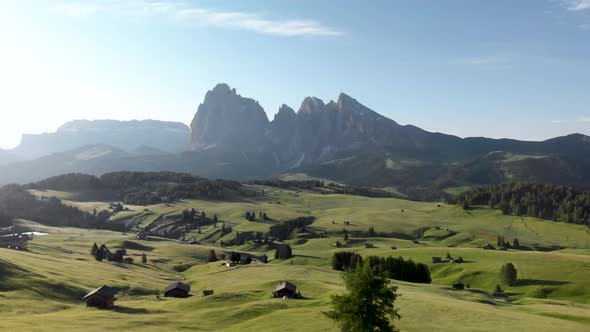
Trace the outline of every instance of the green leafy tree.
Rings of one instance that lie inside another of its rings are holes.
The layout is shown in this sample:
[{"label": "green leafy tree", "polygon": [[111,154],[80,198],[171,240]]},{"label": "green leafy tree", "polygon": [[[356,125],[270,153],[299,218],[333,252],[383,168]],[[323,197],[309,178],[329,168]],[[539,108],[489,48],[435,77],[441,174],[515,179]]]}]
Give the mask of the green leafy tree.
[{"label": "green leafy tree", "polygon": [[96,259],[97,253],[99,250],[99,248],[97,244],[98,243],[94,243],[91,250],[91,255],[95,257]]},{"label": "green leafy tree", "polygon": [[516,285],[517,279],[517,271],[515,267],[512,263],[507,263],[502,266],[501,271],[501,278],[504,283],[510,286],[512,286]]},{"label": "green leafy tree", "polygon": [[386,332],[397,331],[391,320],[402,318],[393,304],[397,297],[397,287],[391,285],[389,280],[375,274],[367,263],[356,269],[347,271],[342,274],[343,279],[348,292],[343,295],[333,295],[331,300],[332,304],[332,311],[323,314],[329,318],[336,322],[341,328],[342,331],[353,332],[369,332],[375,331]]},{"label": "green leafy tree", "polygon": [[218,261],[216,254],[214,250],[210,250],[208,256],[208,262],[214,262]]}]

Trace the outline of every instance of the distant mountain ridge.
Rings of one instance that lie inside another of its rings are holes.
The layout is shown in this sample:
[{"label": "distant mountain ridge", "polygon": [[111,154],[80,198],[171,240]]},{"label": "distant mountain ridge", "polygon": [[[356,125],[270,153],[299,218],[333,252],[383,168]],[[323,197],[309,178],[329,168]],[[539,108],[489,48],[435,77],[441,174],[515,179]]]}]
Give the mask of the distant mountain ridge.
[{"label": "distant mountain ridge", "polygon": [[3,165],[12,163],[23,160],[22,159],[22,158],[10,151],[2,149],[0,149],[0,165]]},{"label": "distant mountain ridge", "polygon": [[[54,134],[41,135],[35,140],[47,140],[36,145],[24,139],[19,148],[55,149],[54,144],[64,149],[59,137],[74,137],[80,133],[93,138],[91,144],[32,161],[0,166],[0,183],[32,181],[67,172],[83,172],[97,175],[115,171],[170,171],[190,173],[201,176],[234,179],[250,179],[277,176],[285,172],[306,174],[361,186],[384,187],[416,197],[424,197],[423,192],[434,192],[427,197],[434,199],[443,190],[476,185],[518,181],[559,184],[590,190],[590,137],[578,133],[539,142],[520,141],[511,139],[463,138],[445,134],[429,132],[411,125],[402,125],[368,108],[342,92],[335,101],[325,102],[315,97],[305,97],[297,111],[283,104],[271,122],[257,101],[240,95],[226,84],[219,84],[206,94],[191,123],[190,130],[183,124],[152,122],[74,122],[64,125]],[[141,133],[150,132],[150,137],[138,136],[136,126]],[[137,137],[121,142],[119,137]],[[80,154],[91,158],[80,159]]]},{"label": "distant mountain ridge", "polygon": [[153,120],[133,121],[99,120],[92,121],[86,120],[75,120],[62,125],[55,133],[35,134],[27,134],[23,135],[20,145],[13,150],[18,155],[31,159],[37,158],[55,153],[63,152],[93,144],[103,144],[115,146],[126,151],[132,151],[142,147],[148,147],[168,152],[177,153],[186,149],[190,141],[190,130],[185,124],[173,122],[166,122]]}]

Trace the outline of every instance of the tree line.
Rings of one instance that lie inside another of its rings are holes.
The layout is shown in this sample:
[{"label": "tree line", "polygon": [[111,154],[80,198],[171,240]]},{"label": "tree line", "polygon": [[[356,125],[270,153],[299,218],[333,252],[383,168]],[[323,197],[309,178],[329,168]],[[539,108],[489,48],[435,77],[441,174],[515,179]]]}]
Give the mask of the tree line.
[{"label": "tree line", "polygon": [[448,203],[459,205],[468,210],[473,205],[487,205],[492,208],[499,209],[506,215],[528,216],[548,220],[579,224],[590,226],[590,193],[577,191],[563,186],[546,184],[528,184],[518,182],[514,183],[494,185],[474,188],[449,199]]},{"label": "tree line", "polygon": [[315,180],[287,180],[270,179],[266,180],[254,180],[247,183],[257,185],[278,188],[288,190],[299,190],[320,191],[325,194],[344,194],[368,197],[381,197],[379,198],[395,197],[392,193],[386,191],[373,188],[353,186],[348,185],[346,186],[330,182]]},{"label": "tree line", "polygon": [[234,192],[241,192],[242,186],[240,182],[229,180],[212,180],[183,173],[165,172],[111,172],[98,177],[86,174],[73,173],[56,176],[28,185],[28,189],[57,190],[65,191],[98,190],[105,189],[119,191],[121,201],[126,204],[137,205],[148,205],[160,203],[164,201],[176,201],[180,199],[202,198],[215,199],[225,199],[228,194]]},{"label": "tree line", "polygon": [[300,217],[293,219],[284,221],[280,224],[271,226],[269,230],[269,235],[274,238],[283,241],[288,239],[292,239],[294,234],[299,231],[305,230],[305,226],[306,227],[312,224],[317,218],[310,216],[308,217]]},{"label": "tree line", "polygon": [[405,260],[401,257],[396,258],[391,256],[387,257],[370,256],[364,259],[358,254],[351,252],[338,252],[334,254],[332,261],[332,269],[344,271],[354,269],[359,266],[368,265],[376,274],[384,276],[388,278],[415,283],[431,283],[431,278],[429,269],[427,265],[422,263],[415,263],[412,259]]},{"label": "tree line", "polygon": [[61,200],[55,197],[44,197],[39,198],[31,194],[25,187],[18,185],[8,185],[0,188],[0,213],[3,214],[5,219],[26,219],[35,221],[50,226],[65,226],[85,228],[102,228],[111,215],[110,211],[104,211],[93,213],[84,212],[74,207],[63,204]]}]

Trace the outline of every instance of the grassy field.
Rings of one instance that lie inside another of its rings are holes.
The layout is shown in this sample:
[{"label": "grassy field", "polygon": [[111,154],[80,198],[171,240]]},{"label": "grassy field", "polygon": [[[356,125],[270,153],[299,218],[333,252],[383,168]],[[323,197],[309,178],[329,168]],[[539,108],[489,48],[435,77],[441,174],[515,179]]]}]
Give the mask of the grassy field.
[{"label": "grassy field", "polygon": [[[127,223],[140,221],[142,225],[164,222],[184,209],[194,208],[219,218],[241,232],[263,232],[282,219],[313,215],[318,219],[311,227],[316,235],[300,234],[290,242],[295,256],[289,260],[227,268],[218,263],[206,263],[207,252],[212,249],[221,254],[222,248],[214,244],[189,245],[174,241],[135,241],[130,233],[50,227],[24,222],[31,228],[49,233],[32,240],[28,253],[0,249],[0,316],[3,331],[123,330],[136,331],[337,331],[337,327],[320,313],[329,310],[330,296],[344,291],[338,272],[330,269],[330,261],[334,252],[348,250],[364,255],[399,256],[430,265],[433,281],[431,286],[394,281],[401,295],[397,303],[403,318],[396,324],[404,331],[487,331],[501,329],[517,329],[523,331],[587,331],[590,327],[590,235],[586,228],[575,225],[502,215],[498,212],[483,207],[468,211],[446,205],[342,195],[328,195],[264,188],[267,195],[247,200],[227,202],[193,200],[147,207],[133,207],[114,216],[110,223]],[[87,291],[106,283],[121,290],[114,311],[88,309],[80,299]],[[115,248],[125,248],[137,263],[132,265],[96,261],[88,252],[93,242]],[[498,298],[491,294],[499,279],[500,266],[511,261],[518,270],[519,284],[514,287],[503,286],[509,298]],[[285,279],[297,284],[305,300],[279,300],[269,297],[276,285]],[[191,285],[193,296],[186,299],[165,299],[158,295],[167,284],[179,279]],[[495,246],[498,234],[511,241],[516,236],[526,250],[484,251],[479,247],[487,241]],[[88,211],[107,203],[82,201],[70,193],[59,193],[64,200]],[[267,246],[247,243],[230,249],[274,256]],[[432,263],[432,256],[444,257],[447,253],[465,258],[464,264]],[[274,220],[249,222],[244,219],[245,211],[265,212]],[[352,233],[349,243],[340,248],[333,247],[337,240],[343,243],[343,227]],[[465,291],[453,290],[450,285],[459,280],[471,286]],[[202,238],[216,229],[211,227],[191,236]],[[366,238],[368,227],[374,227],[380,237]],[[215,289],[215,295],[206,297],[199,296],[203,289]],[[139,259],[142,253],[148,254],[148,264],[142,264]],[[376,248],[366,249],[365,243],[371,243]]]}]

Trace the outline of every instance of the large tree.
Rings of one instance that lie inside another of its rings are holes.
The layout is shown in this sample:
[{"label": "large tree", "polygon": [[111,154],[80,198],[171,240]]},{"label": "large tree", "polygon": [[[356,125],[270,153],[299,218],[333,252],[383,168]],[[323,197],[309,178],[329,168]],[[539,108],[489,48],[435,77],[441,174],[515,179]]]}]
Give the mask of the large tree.
[{"label": "large tree", "polygon": [[355,269],[343,272],[342,276],[348,292],[343,295],[332,295],[332,311],[323,314],[333,320],[340,326],[342,331],[353,332],[370,332],[375,331],[384,332],[397,331],[391,320],[402,318],[393,304],[397,297],[396,291],[397,287],[391,285],[390,280],[375,274],[372,268],[367,264],[363,264]]},{"label": "large tree", "polygon": [[501,271],[501,275],[502,281],[506,284],[510,286],[512,286],[516,285],[517,279],[517,271],[515,267],[512,263],[507,263],[502,266]]}]

